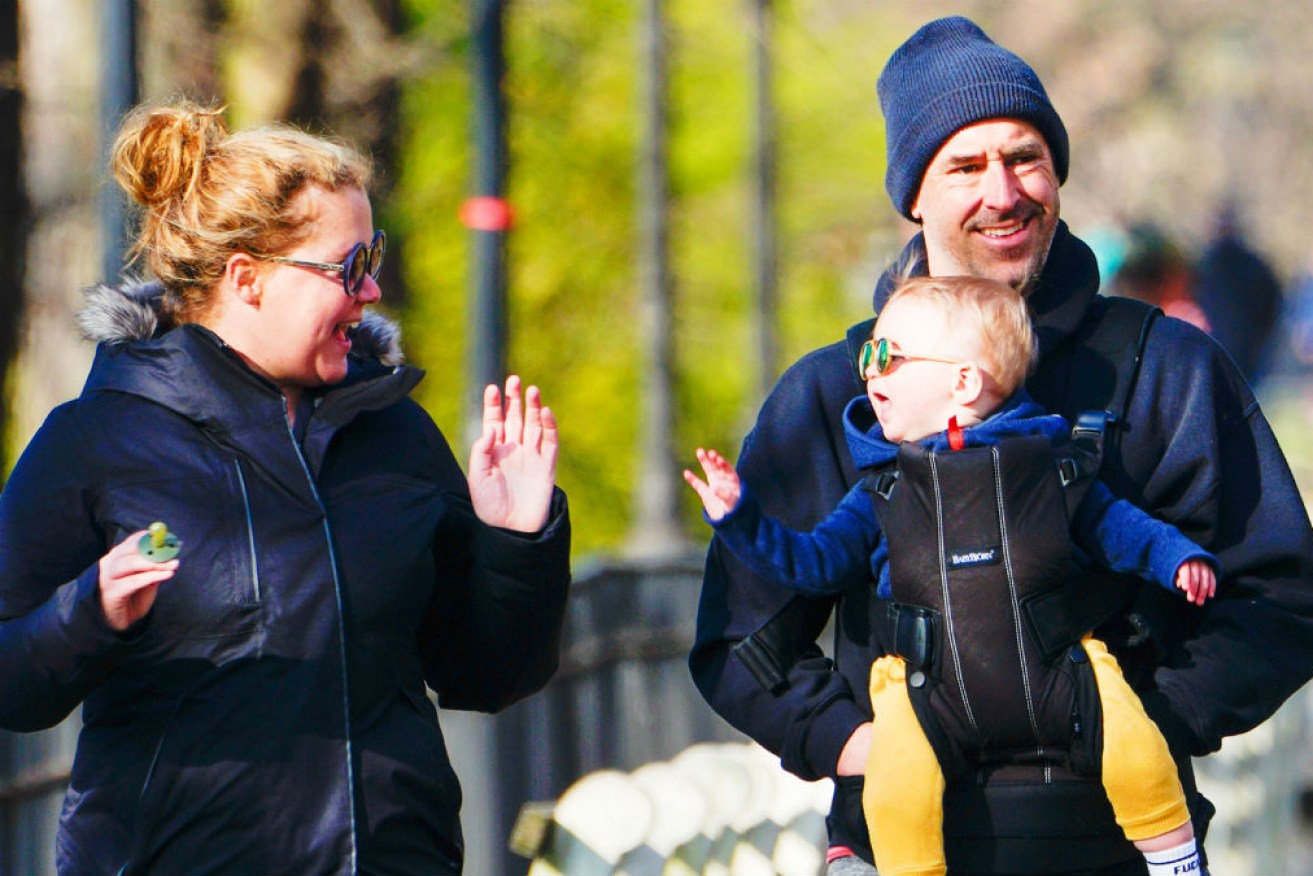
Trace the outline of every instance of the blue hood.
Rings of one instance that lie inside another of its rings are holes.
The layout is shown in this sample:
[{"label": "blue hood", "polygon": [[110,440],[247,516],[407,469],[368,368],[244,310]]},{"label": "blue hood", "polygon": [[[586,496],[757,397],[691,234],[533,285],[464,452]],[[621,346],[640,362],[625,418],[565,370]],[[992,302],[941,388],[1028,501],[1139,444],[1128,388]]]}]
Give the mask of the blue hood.
[{"label": "blue hood", "polygon": [[[1006,438],[1023,436],[1044,435],[1055,445],[1069,436],[1069,426],[1060,415],[1046,413],[1023,389],[1015,393],[992,415],[980,423],[963,428],[966,447],[993,445]],[[862,471],[890,463],[897,455],[898,445],[887,441],[866,396],[862,395],[850,400],[843,413],[843,425],[850,453],[857,468]],[[948,450],[947,429],[917,442],[932,450]]]}]

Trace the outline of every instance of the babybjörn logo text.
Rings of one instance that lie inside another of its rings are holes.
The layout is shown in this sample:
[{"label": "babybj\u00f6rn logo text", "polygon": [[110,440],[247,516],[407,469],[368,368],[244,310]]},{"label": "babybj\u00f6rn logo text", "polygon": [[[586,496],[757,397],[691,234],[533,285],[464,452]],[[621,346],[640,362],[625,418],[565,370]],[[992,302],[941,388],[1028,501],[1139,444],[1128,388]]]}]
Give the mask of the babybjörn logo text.
[{"label": "babybj\u00f6rn logo text", "polygon": [[948,567],[954,569],[982,565],[993,564],[999,562],[1000,549],[996,546],[983,548],[969,549],[950,549],[948,559]]}]

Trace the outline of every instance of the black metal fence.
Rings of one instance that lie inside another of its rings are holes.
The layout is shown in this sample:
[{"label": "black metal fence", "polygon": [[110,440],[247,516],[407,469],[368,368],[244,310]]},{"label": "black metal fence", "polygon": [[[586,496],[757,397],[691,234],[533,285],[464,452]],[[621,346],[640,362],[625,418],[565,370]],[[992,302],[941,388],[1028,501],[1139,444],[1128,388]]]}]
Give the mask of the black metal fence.
[{"label": "black metal fence", "polygon": [[567,615],[561,669],[543,692],[495,717],[443,714],[443,727],[467,796],[463,816],[467,837],[467,870],[471,875],[524,873],[529,863],[510,854],[505,843],[524,802],[555,799],[583,774],[599,769],[633,770],[645,763],[671,758],[695,742],[744,740],[709,709],[693,685],[687,666],[701,584],[703,558],[700,553],[655,561],[615,560],[577,570]]},{"label": "black metal fence", "polygon": [[38,876],[54,873],[54,836],[63,795],[72,761],[80,721],[75,714],[58,727],[34,734],[11,734],[0,732],[0,876]]}]

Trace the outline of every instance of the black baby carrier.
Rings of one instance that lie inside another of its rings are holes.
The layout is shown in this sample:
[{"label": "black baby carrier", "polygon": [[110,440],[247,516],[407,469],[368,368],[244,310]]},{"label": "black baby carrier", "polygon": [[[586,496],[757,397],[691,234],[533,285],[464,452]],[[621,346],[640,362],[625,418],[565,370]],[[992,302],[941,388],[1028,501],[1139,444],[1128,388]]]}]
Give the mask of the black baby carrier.
[{"label": "black baby carrier", "polygon": [[995,445],[955,450],[934,450],[908,443],[899,448],[896,470],[868,476],[865,481],[888,545],[892,601],[872,600],[873,628],[885,630],[894,652],[908,661],[908,689],[915,711],[949,781],[980,765],[998,762],[1066,763],[1075,773],[1095,773],[1100,750],[1097,695],[1092,672],[1078,641],[1089,629],[1084,608],[1094,585],[1075,563],[1068,523],[1097,470],[1098,455],[1074,442],[1056,447],[1044,436],[1008,438]]}]

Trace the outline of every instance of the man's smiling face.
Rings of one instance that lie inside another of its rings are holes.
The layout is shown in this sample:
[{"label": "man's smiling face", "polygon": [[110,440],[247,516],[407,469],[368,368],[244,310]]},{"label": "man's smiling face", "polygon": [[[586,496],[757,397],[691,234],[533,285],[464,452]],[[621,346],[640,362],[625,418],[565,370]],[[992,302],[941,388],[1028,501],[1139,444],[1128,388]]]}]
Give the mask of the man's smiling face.
[{"label": "man's smiling face", "polygon": [[1048,145],[1038,130],[1025,122],[998,118],[962,128],[945,142],[928,166],[911,213],[922,225],[931,276],[972,275],[1003,281],[1026,294],[1029,281],[1040,274],[1059,221],[1059,181]]}]

